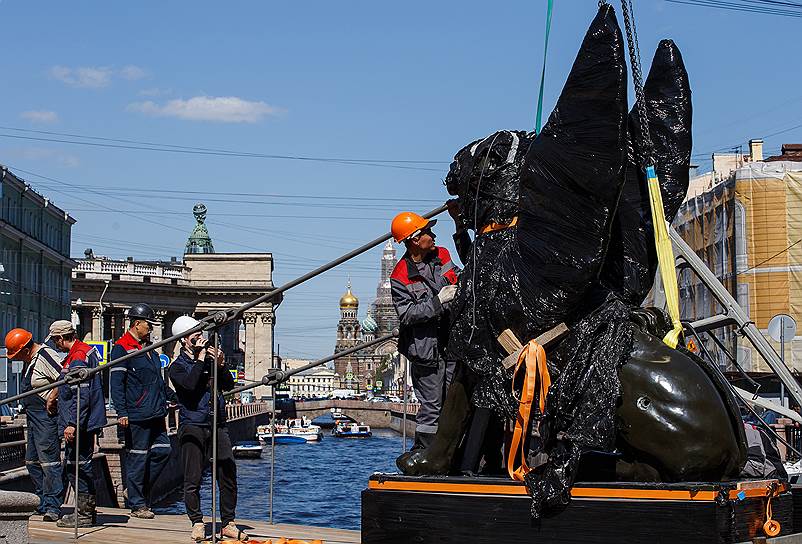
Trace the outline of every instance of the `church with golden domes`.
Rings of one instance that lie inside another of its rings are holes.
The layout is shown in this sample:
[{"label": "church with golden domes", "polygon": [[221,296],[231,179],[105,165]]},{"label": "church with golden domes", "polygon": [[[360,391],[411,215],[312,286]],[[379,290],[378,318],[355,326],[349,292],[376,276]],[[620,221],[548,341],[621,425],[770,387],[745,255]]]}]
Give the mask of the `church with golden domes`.
[{"label": "church with golden domes", "polygon": [[[381,266],[381,275],[376,294],[376,298],[367,311],[367,315],[361,322],[358,317],[359,309],[359,299],[353,294],[350,279],[348,283],[346,293],[339,299],[340,319],[337,326],[335,353],[351,348],[358,344],[369,341],[386,334],[398,327],[398,318],[391,298],[389,278],[397,261],[396,250],[389,240],[382,253]],[[398,358],[396,340],[390,340],[345,357],[335,360],[335,368],[340,380],[340,388],[364,392],[369,390],[391,392],[397,390]]]}]

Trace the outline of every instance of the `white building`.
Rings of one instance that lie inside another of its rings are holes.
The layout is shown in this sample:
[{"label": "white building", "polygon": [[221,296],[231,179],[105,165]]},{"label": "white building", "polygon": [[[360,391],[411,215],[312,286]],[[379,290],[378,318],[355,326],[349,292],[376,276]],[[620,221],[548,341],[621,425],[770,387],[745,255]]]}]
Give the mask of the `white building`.
[{"label": "white building", "polygon": [[317,367],[301,372],[290,377],[288,382],[290,394],[293,398],[308,397],[318,397],[327,395],[339,387],[339,375],[329,368],[323,367]]}]

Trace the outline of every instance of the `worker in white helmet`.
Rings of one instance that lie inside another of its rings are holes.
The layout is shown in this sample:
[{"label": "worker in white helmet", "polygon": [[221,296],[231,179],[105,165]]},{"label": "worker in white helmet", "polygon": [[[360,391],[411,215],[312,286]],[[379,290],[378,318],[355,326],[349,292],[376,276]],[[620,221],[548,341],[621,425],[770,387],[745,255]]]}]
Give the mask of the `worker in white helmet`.
[{"label": "worker in white helmet", "polygon": [[[235,382],[225,363],[225,354],[209,344],[202,331],[197,331],[186,336],[180,342],[180,352],[167,371],[177,394],[179,407],[179,423],[178,435],[184,479],[184,497],[187,513],[192,523],[192,539],[198,542],[206,540],[205,527],[200,506],[200,488],[203,474],[212,455],[212,371],[216,369],[219,389],[217,400],[218,411],[217,428],[217,479],[220,493],[221,537],[244,541],[249,536],[234,523],[237,498],[237,477],[231,442],[226,426],[225,403],[222,392],[233,389]],[[200,324],[190,316],[180,316],[171,327],[173,335],[183,334]]]}]

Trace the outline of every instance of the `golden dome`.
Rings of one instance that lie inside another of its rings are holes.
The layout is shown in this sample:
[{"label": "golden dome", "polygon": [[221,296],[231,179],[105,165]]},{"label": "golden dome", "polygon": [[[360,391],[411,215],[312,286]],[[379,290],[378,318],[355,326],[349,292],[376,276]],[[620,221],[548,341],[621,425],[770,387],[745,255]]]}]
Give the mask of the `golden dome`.
[{"label": "golden dome", "polygon": [[340,299],[340,308],[357,308],[359,302],[357,297],[352,294],[351,289],[351,284],[349,279],[347,291]]}]

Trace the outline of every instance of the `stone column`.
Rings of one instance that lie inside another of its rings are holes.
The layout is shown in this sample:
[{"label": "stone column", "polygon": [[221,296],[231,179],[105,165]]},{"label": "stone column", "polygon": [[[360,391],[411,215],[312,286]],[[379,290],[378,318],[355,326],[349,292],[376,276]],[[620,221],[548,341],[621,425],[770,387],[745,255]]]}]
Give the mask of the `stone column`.
[{"label": "stone column", "polygon": [[[273,316],[271,312],[260,312],[257,317],[254,327],[254,361],[255,381],[268,373],[273,364],[272,350]],[[266,396],[270,394],[270,388],[261,386],[255,389],[255,395],[257,399],[261,396]]]},{"label": "stone column", "polygon": [[[245,376],[245,380],[256,380],[261,379],[262,375],[257,376],[255,368],[255,325],[257,321],[257,315],[254,313],[245,313],[243,319],[245,326],[245,348],[244,346]],[[253,395],[257,395],[256,390]]]},{"label": "stone column", "polygon": [[91,312],[92,318],[92,323],[91,330],[92,340],[99,341],[103,339],[103,331],[101,325],[101,310],[98,306],[97,308],[92,308]]}]

